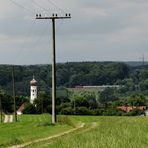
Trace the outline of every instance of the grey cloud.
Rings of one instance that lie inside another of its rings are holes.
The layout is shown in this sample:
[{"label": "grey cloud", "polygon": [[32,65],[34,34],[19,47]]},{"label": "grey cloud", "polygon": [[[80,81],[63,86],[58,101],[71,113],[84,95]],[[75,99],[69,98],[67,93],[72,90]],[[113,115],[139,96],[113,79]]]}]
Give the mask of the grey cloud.
[{"label": "grey cloud", "polygon": [[[64,1],[55,0],[54,3],[65,10],[64,11],[72,13],[72,20],[58,20],[56,24],[57,38],[57,61],[63,62],[64,61],[84,61],[93,60],[91,61],[100,60],[137,60],[139,56],[144,53],[148,56],[147,47],[147,36],[148,32],[147,29],[148,23],[147,19],[148,13],[148,0],[92,0],[94,1],[87,0],[83,1],[75,0],[62,0]],[[45,0],[34,0],[41,6],[50,11],[48,12],[43,10],[35,5],[33,1],[25,0],[20,1],[16,0],[14,1],[18,2],[28,9],[34,12],[28,12],[18,7],[7,1],[2,0],[3,2],[0,8],[3,7],[2,12],[0,15],[0,48],[1,56],[6,58],[0,58],[1,63],[31,64],[40,63],[49,63],[49,59],[51,59],[49,47],[51,48],[51,21],[39,21],[35,20],[35,14],[43,11],[43,15],[51,15],[52,13],[57,11],[59,15],[64,13]],[[33,28],[31,30],[30,28],[34,22]]]}]

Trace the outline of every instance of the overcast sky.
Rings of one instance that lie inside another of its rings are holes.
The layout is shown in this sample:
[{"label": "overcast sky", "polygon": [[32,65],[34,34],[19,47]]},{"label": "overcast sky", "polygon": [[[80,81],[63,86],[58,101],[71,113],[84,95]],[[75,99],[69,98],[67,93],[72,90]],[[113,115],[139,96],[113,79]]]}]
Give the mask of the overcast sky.
[{"label": "overcast sky", "polygon": [[63,16],[66,12],[72,14],[72,19],[62,20],[57,20],[56,25],[56,40],[57,62],[84,61],[142,61],[141,57],[145,54],[145,60],[147,60],[148,56],[148,0],[1,0],[0,3],[0,64],[45,64],[51,63],[51,58],[52,42],[51,37],[52,33],[51,22],[50,20],[35,20],[36,13],[40,13],[44,16],[50,16],[54,13],[58,13],[59,16]]}]

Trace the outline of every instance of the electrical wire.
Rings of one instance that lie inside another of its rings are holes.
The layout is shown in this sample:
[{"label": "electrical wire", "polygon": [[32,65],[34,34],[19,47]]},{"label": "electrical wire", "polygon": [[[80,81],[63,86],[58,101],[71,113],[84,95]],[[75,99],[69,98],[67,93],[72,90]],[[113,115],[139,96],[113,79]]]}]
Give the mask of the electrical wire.
[{"label": "electrical wire", "polygon": [[34,5],[43,10],[47,12],[49,12],[49,10],[43,7],[33,0],[31,0]]},{"label": "electrical wire", "polygon": [[53,2],[51,0],[47,0],[48,2],[60,11],[62,11],[60,12],[65,14],[66,13],[63,9],[58,6]]},{"label": "electrical wire", "polygon": [[14,57],[16,57],[14,61],[14,63],[19,63],[20,56],[21,56],[24,51],[25,46],[27,39],[29,39],[32,33],[34,28],[35,28],[35,24],[36,20],[34,20],[31,25],[24,38],[25,38],[23,42],[19,48],[19,50],[16,56]]},{"label": "electrical wire", "polygon": [[14,1],[15,0],[10,0],[13,4],[21,8],[22,8],[28,12],[28,11],[32,14],[33,13],[34,15],[34,12],[30,9],[25,7],[19,3]]},{"label": "electrical wire", "polygon": [[35,48],[39,45],[37,44],[36,43],[42,42],[40,43],[42,43],[43,38],[44,40],[44,34],[47,33],[47,29],[49,25],[47,21],[47,25],[46,23],[44,27],[42,27],[43,29],[41,33],[40,32],[40,37],[39,35],[37,41],[36,39],[34,43],[36,44],[34,45],[36,46],[32,46]]},{"label": "electrical wire", "polygon": [[[35,27],[35,21],[34,21],[31,26],[27,34],[26,33],[25,39],[22,44],[21,47],[20,47],[15,59],[15,63],[18,63],[21,56],[24,52],[24,50],[26,45],[26,41],[29,37],[30,38],[31,35],[33,30]],[[35,49],[39,44],[36,43],[40,43],[39,42],[43,44],[41,44],[40,44],[40,48],[41,50],[41,45],[42,45],[44,44],[45,46],[44,42],[41,42],[44,38],[44,36],[45,38],[44,33],[47,32],[47,27],[45,27],[43,31],[42,31],[40,35],[37,39],[38,40],[33,41],[33,45],[34,44],[36,45],[32,47]],[[15,0],[10,0],[12,3],[21,8],[32,14],[34,14],[34,10],[33,12],[32,9],[27,8],[22,5],[21,4],[14,1]],[[36,2],[33,0],[31,0],[33,4],[34,5],[43,10],[47,12],[48,12],[50,11],[40,5]],[[65,11],[59,7],[54,3],[50,0],[47,1],[51,4],[60,11],[60,12],[65,13]],[[59,32],[60,27],[61,29],[61,24],[59,28],[57,25],[58,31]],[[50,39],[51,41],[51,37],[50,35]],[[31,54],[29,53],[31,52],[27,53],[27,54]],[[41,53],[43,53],[42,51]],[[22,58],[21,59],[22,61]]]},{"label": "electrical wire", "polygon": [[[42,58],[40,58],[40,63],[37,64],[44,63],[41,61],[46,60],[44,58],[45,54],[44,56],[43,51],[41,51],[41,50],[43,46],[44,44],[45,46],[45,42],[42,41],[45,39],[45,33],[47,33],[47,25],[49,26],[49,24],[44,24],[46,25],[44,26],[42,26],[42,32],[41,30],[39,37],[38,35],[36,39],[33,40],[35,41],[33,41],[31,46],[35,49],[37,49],[35,51],[36,55],[38,53],[41,55],[39,56],[42,57],[43,54],[43,58]],[[29,53],[33,53],[30,51],[26,50],[26,54],[25,54],[27,58],[28,56],[28,60],[33,57],[29,57],[32,55]],[[34,63],[36,63],[35,60]],[[47,53],[46,54],[47,56]]]}]

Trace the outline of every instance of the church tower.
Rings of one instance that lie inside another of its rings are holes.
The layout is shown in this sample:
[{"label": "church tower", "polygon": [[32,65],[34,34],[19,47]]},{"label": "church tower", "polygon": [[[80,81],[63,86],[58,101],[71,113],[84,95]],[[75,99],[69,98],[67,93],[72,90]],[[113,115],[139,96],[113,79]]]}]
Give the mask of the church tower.
[{"label": "church tower", "polygon": [[37,82],[34,78],[34,77],[33,75],[33,79],[34,80],[30,81],[30,102],[32,105],[34,101],[37,97]]}]

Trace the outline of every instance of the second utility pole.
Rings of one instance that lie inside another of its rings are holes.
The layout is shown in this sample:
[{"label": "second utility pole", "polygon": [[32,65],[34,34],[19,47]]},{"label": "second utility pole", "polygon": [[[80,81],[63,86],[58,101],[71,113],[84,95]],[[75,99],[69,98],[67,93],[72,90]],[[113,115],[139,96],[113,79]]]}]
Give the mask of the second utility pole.
[{"label": "second utility pole", "polygon": [[63,17],[58,17],[58,15],[57,14],[53,14],[52,17],[42,17],[40,13],[39,16],[37,13],[36,18],[37,19],[48,19],[52,20],[52,29],[53,43],[52,58],[52,124],[55,124],[56,122],[56,48],[55,44],[56,46],[55,37],[55,20],[58,19],[66,19],[71,18],[71,15],[69,14],[65,14],[65,16]]},{"label": "second utility pole", "polygon": [[16,100],[15,87],[15,77],[14,70],[14,66],[12,66],[12,82],[13,90],[13,94],[14,108],[14,121],[17,122],[17,118],[16,105]]}]

